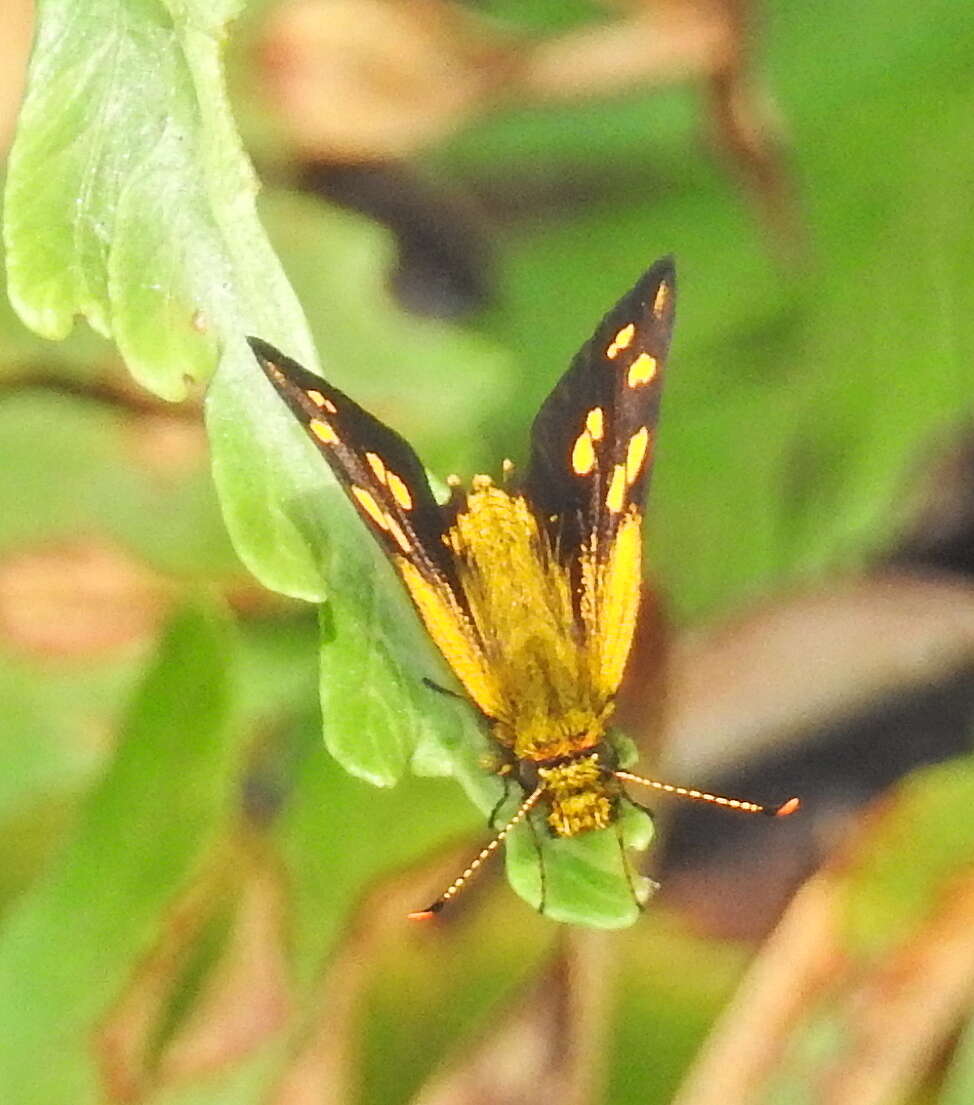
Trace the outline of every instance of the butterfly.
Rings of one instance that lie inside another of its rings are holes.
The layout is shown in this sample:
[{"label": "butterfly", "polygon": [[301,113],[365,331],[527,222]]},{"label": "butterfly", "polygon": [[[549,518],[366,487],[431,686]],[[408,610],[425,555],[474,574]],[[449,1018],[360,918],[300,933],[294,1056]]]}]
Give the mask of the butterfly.
[{"label": "butterfly", "polygon": [[498,750],[498,772],[521,785],[523,798],[514,814],[472,862],[430,906],[409,916],[422,919],[439,912],[515,828],[539,808],[549,834],[565,838],[616,825],[628,783],[741,810],[783,816],[799,807],[797,798],[772,807],[660,782],[620,769],[609,725],[632,645],[641,594],[644,503],[654,458],[662,389],[674,320],[676,286],[673,260],[658,260],[603,319],[539,410],[532,426],[530,457],[523,480],[515,483],[508,464],[500,485],[487,475],[475,475],[468,489],[452,476],[450,501],[438,505],[413,447],[336,388],[258,338],[248,339],[263,372],[317,447],[394,568],[432,640],[483,719]]}]

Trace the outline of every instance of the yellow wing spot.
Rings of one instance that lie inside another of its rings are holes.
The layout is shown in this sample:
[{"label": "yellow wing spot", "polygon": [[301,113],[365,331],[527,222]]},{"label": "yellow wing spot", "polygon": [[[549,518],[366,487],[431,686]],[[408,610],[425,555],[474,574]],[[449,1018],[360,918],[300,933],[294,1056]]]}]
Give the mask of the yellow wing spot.
[{"label": "yellow wing spot", "polygon": [[329,445],[337,444],[339,440],[338,436],[332,426],[327,421],[320,419],[311,419],[309,423],[309,430],[323,443]]},{"label": "yellow wing spot", "polygon": [[385,516],[386,527],[404,553],[408,553],[412,552],[412,545],[402,528],[394,517],[387,512]]},{"label": "yellow wing spot", "polygon": [[366,459],[378,481],[381,483],[386,483],[386,471],[384,463],[378,455],[372,452],[366,452]]},{"label": "yellow wing spot", "polygon": [[593,469],[595,465],[595,454],[591,433],[586,429],[579,435],[574,444],[571,457],[572,470],[579,476],[588,475]]},{"label": "yellow wing spot", "polygon": [[363,509],[375,523],[380,528],[387,530],[388,526],[386,515],[370,492],[362,487],[352,486],[351,490],[353,495]]},{"label": "yellow wing spot", "polygon": [[656,359],[647,353],[641,353],[631,364],[628,371],[627,383],[630,388],[646,385],[655,378],[658,366]]},{"label": "yellow wing spot", "polygon": [[610,359],[615,359],[619,352],[628,348],[631,344],[635,334],[635,325],[630,323],[618,331],[614,338],[606,350],[606,356]]},{"label": "yellow wing spot", "polygon": [[668,307],[671,291],[670,286],[665,283],[661,283],[656,293],[652,308],[654,315],[659,319]]},{"label": "yellow wing spot", "polygon": [[586,428],[591,437],[594,441],[598,441],[602,440],[604,433],[604,419],[602,407],[596,407],[589,410],[586,419]]},{"label": "yellow wing spot", "polygon": [[607,493],[605,502],[608,510],[613,513],[618,513],[623,509],[626,484],[626,465],[618,464],[614,466],[609,488]]},{"label": "yellow wing spot", "polygon": [[326,410],[330,413],[337,413],[337,409],[333,402],[325,396],[319,391],[312,389],[305,392],[306,396],[318,407]]},{"label": "yellow wing spot", "polygon": [[626,483],[631,486],[638,477],[642,469],[647,453],[649,441],[649,433],[647,428],[644,426],[631,437],[627,448],[626,467]]},{"label": "yellow wing spot", "polygon": [[402,509],[407,511],[411,509],[413,505],[413,501],[407,485],[395,472],[387,471],[387,482],[390,492],[397,503]]}]

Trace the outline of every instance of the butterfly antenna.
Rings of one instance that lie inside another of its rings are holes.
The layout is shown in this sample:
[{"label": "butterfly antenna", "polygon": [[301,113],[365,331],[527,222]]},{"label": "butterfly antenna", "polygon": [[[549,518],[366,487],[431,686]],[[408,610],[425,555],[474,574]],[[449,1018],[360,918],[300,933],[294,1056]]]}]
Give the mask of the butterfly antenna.
[{"label": "butterfly antenna", "polygon": [[511,818],[440,896],[425,909],[408,913],[409,920],[426,920],[440,912],[451,899],[455,897],[484,863],[500,846],[513,829],[525,819],[541,798],[545,788],[542,786],[537,788],[525,799]]},{"label": "butterfly antenna", "polygon": [[711,804],[748,813],[760,813],[767,816],[778,817],[788,816],[800,808],[800,798],[792,797],[777,805],[771,806],[763,805],[749,801],[721,796],[691,788],[679,786],[647,778],[620,770],[613,772],[614,777],[624,782],[636,784],[679,797]]}]

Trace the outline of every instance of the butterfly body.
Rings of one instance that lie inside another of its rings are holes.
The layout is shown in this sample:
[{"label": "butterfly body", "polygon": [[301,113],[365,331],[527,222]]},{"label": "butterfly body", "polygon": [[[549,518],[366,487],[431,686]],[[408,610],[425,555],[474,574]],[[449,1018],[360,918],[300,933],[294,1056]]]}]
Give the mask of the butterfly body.
[{"label": "butterfly body", "polygon": [[[521,769],[517,775],[525,790],[544,782],[548,826],[555,835],[566,836],[612,824],[618,784],[598,766],[598,755],[589,751],[603,742],[612,705],[598,685],[590,653],[580,646],[570,567],[561,562],[546,530],[540,526],[524,495],[510,493],[479,476],[447,533],[473,627],[482,642],[487,665],[484,680],[466,687],[489,720],[493,737]],[[435,625],[426,624],[438,645]]]},{"label": "butterfly body", "polygon": [[671,260],[655,264],[605,318],[541,408],[534,422],[530,464],[521,486],[496,485],[488,476],[476,476],[466,492],[457,487],[447,505],[436,504],[417,455],[401,437],[339,391],[259,339],[249,339],[262,369],[318,447],[395,568],[429,634],[470,699],[483,716],[498,747],[500,771],[538,795],[550,833],[565,838],[614,824],[623,792],[607,727],[632,643],[640,597],[643,502],[651,464],[662,377],[672,326],[675,284]]}]

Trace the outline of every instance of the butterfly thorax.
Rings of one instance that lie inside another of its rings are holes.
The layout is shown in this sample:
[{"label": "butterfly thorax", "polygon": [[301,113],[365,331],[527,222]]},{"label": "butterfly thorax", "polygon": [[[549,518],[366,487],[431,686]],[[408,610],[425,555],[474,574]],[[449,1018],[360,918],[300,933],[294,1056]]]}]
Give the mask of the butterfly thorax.
[{"label": "butterfly thorax", "polygon": [[458,578],[496,686],[495,735],[520,759],[548,760],[571,755],[597,743],[603,737],[605,705],[593,683],[585,651],[580,645],[569,571],[558,560],[524,497],[493,486],[485,477],[478,477],[447,535],[454,556]]}]

